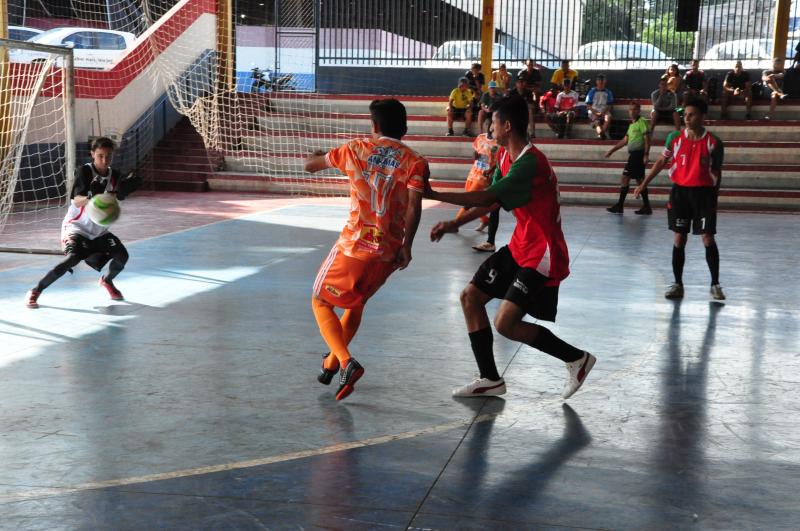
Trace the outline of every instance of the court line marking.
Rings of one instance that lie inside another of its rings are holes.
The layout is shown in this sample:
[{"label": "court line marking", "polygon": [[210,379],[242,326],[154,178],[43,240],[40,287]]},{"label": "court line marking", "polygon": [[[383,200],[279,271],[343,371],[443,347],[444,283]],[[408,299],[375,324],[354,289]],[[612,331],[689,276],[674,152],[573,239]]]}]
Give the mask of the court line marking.
[{"label": "court line marking", "polygon": [[108,488],[125,486],[211,474],[255,467],[313,457],[360,448],[368,447],[452,430],[463,427],[468,427],[477,422],[483,422],[495,419],[500,413],[481,414],[472,418],[453,421],[434,426],[391,435],[380,436],[308,450],[299,451],[263,458],[173,471],[133,477],[91,482],[65,487],[35,487],[28,490],[10,494],[0,495],[0,503],[17,502],[58,496]]}]

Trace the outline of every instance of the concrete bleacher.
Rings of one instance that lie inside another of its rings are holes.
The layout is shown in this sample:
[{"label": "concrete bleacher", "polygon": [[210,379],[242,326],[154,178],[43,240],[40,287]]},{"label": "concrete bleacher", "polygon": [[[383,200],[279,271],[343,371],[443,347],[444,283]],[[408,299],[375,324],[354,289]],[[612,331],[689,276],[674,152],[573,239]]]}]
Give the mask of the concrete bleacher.
[{"label": "concrete bleacher", "polygon": [[[253,129],[241,138],[241,150],[225,154],[225,171],[217,171],[207,176],[210,190],[265,191],[277,192],[302,189],[302,181],[324,184],[326,191],[346,190],[346,181],[334,170],[318,173],[313,179],[301,169],[305,153],[286,152],[293,136],[302,135],[311,149],[328,149],[340,144],[354,134],[319,133],[340,130],[345,123],[348,131],[369,131],[369,118],[366,112],[371,96],[323,97],[326,112],[316,117],[293,118],[292,99],[272,98],[262,115],[254,117]],[[725,141],[725,162],[720,203],[721,208],[736,208],[800,210],[800,103],[779,105],[772,121],[761,120],[768,108],[768,102],[758,102],[753,109],[753,120],[744,120],[744,106],[731,106],[729,121],[718,121],[719,107],[712,104],[707,127]],[[589,124],[584,122],[574,125],[572,139],[559,141],[544,123],[538,122],[536,144],[552,161],[559,179],[562,199],[566,203],[599,204],[614,203],[618,189],[618,181],[627,156],[623,149],[607,160],[603,156],[616,140],[598,141]],[[409,132],[403,141],[430,160],[433,188],[462,188],[472,161],[471,137],[446,137],[445,98],[421,97],[402,98],[409,116]],[[669,183],[665,170],[651,185],[651,197],[656,205],[666,203]],[[254,172],[253,161],[267,156],[282,169],[264,175]],[[651,159],[655,160],[671,126],[658,125]],[[614,109],[614,118],[624,119],[627,114],[627,102],[619,102]],[[642,112],[646,117],[651,105],[642,100]],[[456,133],[460,132],[464,124],[456,124]]]}]

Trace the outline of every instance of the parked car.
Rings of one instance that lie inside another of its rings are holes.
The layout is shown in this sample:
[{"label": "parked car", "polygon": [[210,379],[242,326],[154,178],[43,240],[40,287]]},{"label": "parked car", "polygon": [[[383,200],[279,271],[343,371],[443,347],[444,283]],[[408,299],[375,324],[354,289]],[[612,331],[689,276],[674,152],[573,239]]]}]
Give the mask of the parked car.
[{"label": "parked car", "polygon": [[[744,69],[766,69],[772,67],[772,53],[774,45],[774,40],[770,38],[761,38],[757,39],[745,39],[729,41],[712,46],[706,53],[701,63],[701,68],[710,69],[731,69],[737,60],[741,60]],[[788,57],[792,57],[799,37],[790,37],[787,42],[786,52]]]},{"label": "parked car", "polygon": [[[632,41],[597,41],[580,46],[575,57],[571,62],[570,67],[578,71],[587,70],[617,70],[634,69],[664,70],[675,61],[654,45],[647,43]],[[687,67],[679,65],[682,70]]]},{"label": "parked car", "polygon": [[39,29],[21,26],[8,26],[8,38],[12,40],[26,41],[44,32],[43,31]]},{"label": "parked car", "polygon": [[[437,48],[432,59],[424,66],[436,68],[457,68],[463,70],[468,70],[472,64],[481,61],[481,41],[447,41]],[[497,69],[501,63],[506,63],[509,70],[514,70],[517,66],[518,61],[510,59],[512,55],[503,44],[493,43],[493,52],[492,69]],[[539,66],[552,69],[560,67],[560,61],[556,56],[536,47],[532,47],[529,54],[519,60],[525,60],[529,55],[539,61]]]},{"label": "parked car", "polygon": [[[75,68],[105,69],[112,66],[116,60],[132,47],[136,38],[133,33],[93,28],[69,27],[61,27],[46,31],[30,39],[34,43],[73,48]],[[10,61],[28,63],[44,57],[41,53],[26,51],[16,51],[10,54]]]},{"label": "parked car", "polygon": [[773,39],[765,38],[758,39],[743,39],[724,42],[713,46],[707,51],[701,63],[701,68],[712,69],[730,69],[737,60],[741,60],[744,69],[755,69],[768,68],[772,63]]}]

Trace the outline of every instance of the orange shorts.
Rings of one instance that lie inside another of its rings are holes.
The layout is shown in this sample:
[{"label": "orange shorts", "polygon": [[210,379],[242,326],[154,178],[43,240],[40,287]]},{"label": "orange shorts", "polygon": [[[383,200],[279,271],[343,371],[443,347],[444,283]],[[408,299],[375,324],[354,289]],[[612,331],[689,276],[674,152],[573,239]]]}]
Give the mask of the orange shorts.
[{"label": "orange shorts", "polygon": [[321,265],[313,287],[314,296],[336,307],[343,308],[352,308],[365,304],[386,281],[396,268],[393,262],[359,260],[346,255],[334,246],[326,259]]}]

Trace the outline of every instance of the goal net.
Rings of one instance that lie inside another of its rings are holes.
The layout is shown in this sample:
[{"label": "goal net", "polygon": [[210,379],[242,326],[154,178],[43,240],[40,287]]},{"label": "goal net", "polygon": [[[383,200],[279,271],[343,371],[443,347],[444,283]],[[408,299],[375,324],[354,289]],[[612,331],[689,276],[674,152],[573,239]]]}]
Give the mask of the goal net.
[{"label": "goal net", "polygon": [[0,233],[3,247],[11,251],[7,243],[12,242],[24,248],[41,247],[42,234],[38,230],[58,222],[62,216],[75,165],[73,132],[72,81],[72,51],[57,47],[37,45],[0,39]]}]

